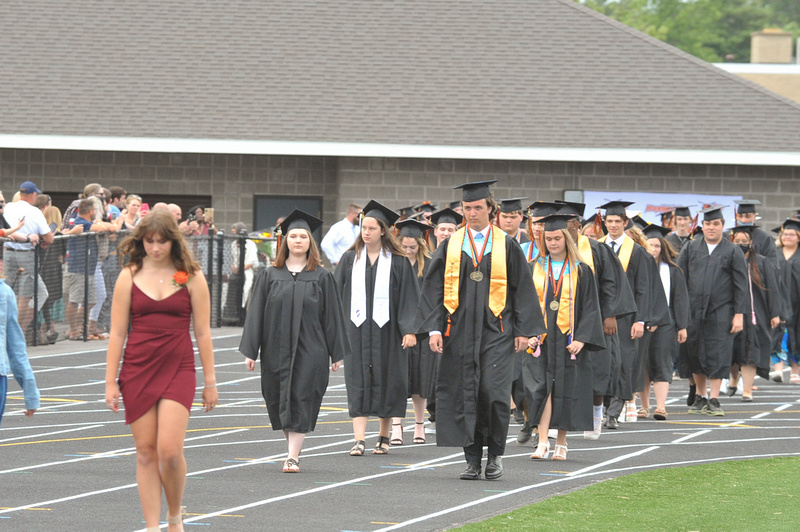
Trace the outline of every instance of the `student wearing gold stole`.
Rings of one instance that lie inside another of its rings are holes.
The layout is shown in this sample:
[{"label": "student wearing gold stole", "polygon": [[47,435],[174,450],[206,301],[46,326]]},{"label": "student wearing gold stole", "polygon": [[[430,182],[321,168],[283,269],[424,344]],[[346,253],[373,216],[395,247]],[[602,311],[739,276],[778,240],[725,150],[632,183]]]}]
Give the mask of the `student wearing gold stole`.
[{"label": "student wearing gold stole", "polygon": [[[504,454],[510,418],[510,399],[514,354],[527,348],[528,339],[545,331],[528,265],[518,243],[489,221],[497,209],[489,188],[493,180],[458,186],[463,190],[462,202],[467,225],[442,242],[433,255],[424,283],[417,318],[418,332],[429,334],[429,346],[440,357],[436,388],[436,437],[438,446],[463,447],[467,466],[460,479],[477,481],[483,472],[488,480],[499,478],[503,473],[501,458]],[[488,461],[482,473],[481,463],[484,446],[488,447]]]},{"label": "student wearing gold stole", "polygon": [[544,218],[543,246],[534,264],[533,279],[538,296],[538,302],[545,319],[546,333],[529,341],[529,355],[523,368],[530,419],[539,428],[539,443],[531,459],[546,458],[550,448],[548,434],[550,428],[558,429],[553,460],[565,460],[567,455],[566,431],[585,431],[593,429],[592,382],[593,371],[589,352],[603,349],[605,345],[603,326],[594,275],[589,265],[584,262],[567,229],[569,216],[555,214]]}]

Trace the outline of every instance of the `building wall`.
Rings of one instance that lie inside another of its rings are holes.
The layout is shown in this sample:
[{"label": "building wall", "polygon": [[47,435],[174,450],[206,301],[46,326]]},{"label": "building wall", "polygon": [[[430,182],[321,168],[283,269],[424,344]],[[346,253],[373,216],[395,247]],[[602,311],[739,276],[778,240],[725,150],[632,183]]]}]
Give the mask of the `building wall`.
[{"label": "building wall", "polygon": [[778,224],[800,206],[800,168],[788,167],[598,163],[573,163],[538,161],[489,161],[471,160],[225,155],[59,151],[0,149],[0,187],[8,201],[21,182],[32,179],[44,192],[80,192],[87,183],[96,181],[106,186],[118,185],[147,199],[148,193],[212,195],[217,226],[224,227],[241,220],[252,223],[253,194],[323,196],[323,214],[326,227],[340,219],[351,201],[363,204],[374,198],[395,209],[427,200],[440,205],[460,197],[452,187],[468,181],[496,178],[495,198],[527,196],[530,201],[562,199],[564,190],[632,190],[656,192],[687,192],[741,195],[762,201],[762,225],[769,227]]}]

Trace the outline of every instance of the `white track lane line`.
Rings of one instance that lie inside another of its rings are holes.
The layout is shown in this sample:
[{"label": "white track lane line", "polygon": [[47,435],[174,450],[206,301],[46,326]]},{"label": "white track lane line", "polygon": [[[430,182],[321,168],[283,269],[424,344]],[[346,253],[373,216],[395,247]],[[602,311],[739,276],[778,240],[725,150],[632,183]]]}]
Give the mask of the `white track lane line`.
[{"label": "white track lane line", "polygon": [[67,433],[75,432],[93,429],[98,428],[104,428],[104,425],[98,425],[96,424],[89,426],[72,428],[63,430],[44,433],[29,434],[29,435],[10,438],[0,440],[0,443],[4,443],[8,442],[28,439]]}]

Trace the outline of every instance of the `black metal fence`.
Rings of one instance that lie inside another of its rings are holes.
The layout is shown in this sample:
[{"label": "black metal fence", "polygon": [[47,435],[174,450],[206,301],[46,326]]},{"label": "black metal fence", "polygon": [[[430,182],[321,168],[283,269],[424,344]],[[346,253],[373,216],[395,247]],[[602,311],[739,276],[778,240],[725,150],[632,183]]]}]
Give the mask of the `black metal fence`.
[{"label": "black metal fence", "polygon": [[[28,345],[40,345],[68,339],[85,341],[106,338],[110,329],[111,303],[114,285],[121,269],[117,248],[126,236],[125,232],[113,233],[88,233],[77,235],[58,235],[50,246],[37,246],[34,253],[34,278],[32,299],[18,299],[20,306],[20,323],[24,326]],[[274,257],[275,238],[238,236],[219,233],[213,236],[197,236],[187,237],[188,246],[200,263],[208,283],[211,296],[211,327],[243,325],[246,307],[255,277]],[[13,282],[12,287],[20,297],[20,282]],[[24,304],[29,310],[23,313]],[[31,317],[30,309],[36,309]]]}]

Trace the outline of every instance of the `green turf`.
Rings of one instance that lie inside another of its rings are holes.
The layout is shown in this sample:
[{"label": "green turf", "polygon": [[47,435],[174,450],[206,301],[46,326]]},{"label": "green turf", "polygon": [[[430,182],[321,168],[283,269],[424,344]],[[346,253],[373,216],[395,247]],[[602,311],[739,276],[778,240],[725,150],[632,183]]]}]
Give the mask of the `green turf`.
[{"label": "green turf", "polygon": [[459,529],[467,532],[519,530],[570,531],[702,531],[800,531],[800,458],[790,457],[758,460],[732,461],[699,466],[663,469],[633,474],[603,482],[568,494],[555,497],[482,522],[468,525]]}]

